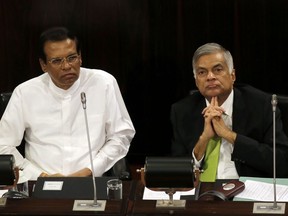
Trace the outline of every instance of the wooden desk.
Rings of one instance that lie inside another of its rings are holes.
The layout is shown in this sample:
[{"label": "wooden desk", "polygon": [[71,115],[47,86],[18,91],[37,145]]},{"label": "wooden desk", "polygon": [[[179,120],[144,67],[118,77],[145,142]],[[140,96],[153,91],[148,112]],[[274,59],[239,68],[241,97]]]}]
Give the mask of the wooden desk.
[{"label": "wooden desk", "polygon": [[[145,215],[146,216],[153,215],[157,216],[166,215],[179,215],[183,216],[190,215],[188,216],[194,215],[201,216],[214,215],[229,216],[234,215],[243,216],[255,215],[253,216],[263,215],[270,216],[274,214],[253,214],[253,208],[254,202],[226,201],[203,201],[187,200],[185,208],[179,209],[160,208],[156,208],[156,201],[150,200],[142,200],[144,187],[140,181],[134,184],[135,189],[135,193],[134,197],[130,197],[135,201],[129,203],[132,205],[128,208],[127,216],[141,216]],[[287,204],[286,205],[286,210],[284,215],[288,215]],[[208,184],[207,188],[211,189],[211,184]],[[279,215],[278,213],[273,215]]]},{"label": "wooden desk", "polygon": [[[261,214],[257,214],[253,214],[253,208],[254,202],[215,201],[203,201],[187,200],[185,208],[177,209],[156,208],[156,201],[150,200],[142,200],[144,187],[139,180],[135,180],[131,181],[123,181],[123,199],[119,201],[114,201],[108,200],[106,204],[106,208],[104,212],[78,211],[73,211],[74,199],[38,199],[32,198],[20,200],[7,200],[7,203],[5,207],[0,207],[0,215],[12,215],[27,216],[40,215],[44,216],[53,215],[63,216],[70,215],[97,215],[112,216],[116,215],[139,216],[147,216],[151,215],[155,216],[168,215],[182,215],[180,216],[193,215],[201,216],[214,215],[228,216],[235,215],[241,216],[252,215],[257,216]],[[288,215],[287,205],[286,207],[286,211],[284,215]],[[273,214],[262,214],[262,215],[269,216]]]},{"label": "wooden desk", "polygon": [[[123,200],[107,200],[106,205],[105,211],[97,211],[99,212],[91,211],[73,211],[74,199],[42,199],[30,198],[26,199],[16,200],[7,199],[6,206],[0,208],[0,215],[9,215],[30,216],[35,215],[40,216],[61,215],[65,216],[70,215],[101,215],[105,216],[120,215],[126,215],[128,206],[129,199],[131,192],[132,185],[133,185],[131,181],[123,181]],[[30,188],[34,185],[30,183],[29,186]]]},{"label": "wooden desk", "polygon": [[65,216],[70,215],[101,215],[105,216],[118,215],[126,215],[127,207],[128,202],[126,198],[121,201],[107,201],[105,211],[94,212],[92,211],[73,211],[74,200],[65,199],[65,200],[60,199],[54,200],[56,199],[39,199],[29,198],[31,199],[15,200],[7,200],[6,206],[0,208],[0,215],[13,215],[30,216],[35,215],[40,216],[61,215]]},{"label": "wooden desk", "polygon": [[127,215],[131,216],[150,215],[182,215],[180,216],[191,215],[203,216],[212,215],[219,215],[223,216],[225,215],[229,216],[234,215],[256,215],[252,213],[253,209],[253,202],[238,202],[226,201],[228,202],[220,201],[197,201],[187,200],[185,208],[181,209],[172,209],[156,208],[156,201],[146,200],[147,201],[140,200],[136,200],[133,207]]}]

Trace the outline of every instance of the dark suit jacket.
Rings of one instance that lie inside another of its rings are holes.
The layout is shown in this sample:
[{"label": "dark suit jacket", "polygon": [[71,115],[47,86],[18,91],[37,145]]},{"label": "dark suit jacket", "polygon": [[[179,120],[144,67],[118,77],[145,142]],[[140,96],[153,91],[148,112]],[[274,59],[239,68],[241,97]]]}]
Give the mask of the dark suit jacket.
[{"label": "dark suit jacket", "polygon": [[[240,85],[234,87],[233,116],[233,131],[237,133],[237,137],[234,144],[234,150],[232,154],[232,160],[234,160],[239,176],[273,177],[273,114],[270,95],[248,85]],[[193,149],[203,131],[204,125],[204,119],[201,113],[206,105],[204,97],[198,91],[172,105],[171,114],[171,121],[173,129],[173,135],[171,152],[173,156],[184,156],[191,155]],[[276,173],[277,177],[288,177],[288,138],[284,133],[282,128],[281,113],[277,106],[276,115],[276,154],[277,158],[276,163]]]}]

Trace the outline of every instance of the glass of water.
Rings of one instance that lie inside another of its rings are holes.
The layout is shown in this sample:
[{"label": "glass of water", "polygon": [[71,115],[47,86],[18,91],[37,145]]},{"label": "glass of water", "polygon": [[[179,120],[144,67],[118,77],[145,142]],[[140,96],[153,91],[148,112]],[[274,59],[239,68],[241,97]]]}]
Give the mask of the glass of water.
[{"label": "glass of water", "polygon": [[122,199],[122,181],[119,179],[112,179],[107,181],[107,192],[108,200],[117,200]]}]

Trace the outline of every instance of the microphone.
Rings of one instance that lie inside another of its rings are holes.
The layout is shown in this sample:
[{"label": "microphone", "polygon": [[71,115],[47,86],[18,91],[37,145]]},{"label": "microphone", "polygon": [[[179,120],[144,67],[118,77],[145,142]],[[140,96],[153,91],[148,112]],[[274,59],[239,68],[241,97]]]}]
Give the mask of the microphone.
[{"label": "microphone", "polygon": [[276,199],[276,109],[278,101],[277,100],[277,95],[273,93],[271,101],[273,114],[273,187],[274,197],[274,201],[272,206],[267,203],[267,205],[263,205],[260,203],[255,203],[256,208],[255,212],[256,214],[258,210],[259,212],[260,213],[271,213],[271,210],[279,213],[283,213],[284,215],[285,209],[285,205],[282,203],[277,204]]},{"label": "microphone", "polygon": [[73,209],[78,210],[88,210],[86,209],[93,211],[104,211],[106,203],[106,201],[104,200],[100,200],[102,201],[97,200],[97,196],[96,185],[94,169],[92,154],[92,149],[90,139],[89,128],[86,109],[87,108],[86,103],[86,96],[85,92],[81,92],[81,101],[83,108],[85,119],[86,131],[88,143],[90,160],[92,172],[92,177],[94,192],[94,199],[92,203],[91,202],[87,202],[87,200],[75,200],[74,206]]},{"label": "microphone", "polygon": [[86,110],[86,95],[83,91],[81,94],[81,99],[82,105],[84,110]]},{"label": "microphone", "polygon": [[274,93],[272,96],[271,105],[272,103],[273,119],[273,180],[274,198],[273,209],[277,209],[278,208],[276,200],[276,122],[275,117],[277,102],[277,97]]}]

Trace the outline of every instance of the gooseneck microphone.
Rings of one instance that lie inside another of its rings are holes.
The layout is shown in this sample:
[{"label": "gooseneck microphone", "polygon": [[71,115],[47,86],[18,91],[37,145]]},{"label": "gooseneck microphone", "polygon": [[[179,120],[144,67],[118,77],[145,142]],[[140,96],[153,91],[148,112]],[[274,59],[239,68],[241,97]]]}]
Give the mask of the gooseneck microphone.
[{"label": "gooseneck microphone", "polygon": [[92,172],[93,183],[94,191],[94,200],[93,204],[94,206],[98,206],[99,205],[97,201],[97,197],[96,186],[94,170],[92,154],[92,149],[90,139],[89,129],[87,117],[86,106],[86,95],[83,91],[81,94],[81,100],[84,112],[85,118],[86,131],[88,143],[90,159],[91,166]]},{"label": "gooseneck microphone", "polygon": [[100,200],[102,201],[97,200],[96,184],[95,177],[93,162],[92,153],[92,149],[90,139],[89,129],[87,116],[86,107],[87,109],[86,102],[86,95],[83,91],[81,94],[81,100],[84,112],[85,119],[86,131],[88,143],[90,159],[92,175],[92,178],[94,190],[94,199],[92,203],[90,202],[86,200],[76,200],[74,204],[73,210],[83,210],[88,211],[86,210],[97,211],[104,211],[106,203],[106,200]]},{"label": "gooseneck microphone", "polygon": [[276,154],[276,113],[277,103],[278,103],[276,94],[273,94],[272,97],[271,101],[273,114],[273,139],[273,187],[274,197],[274,201],[272,205],[268,203],[254,203],[254,207],[255,211],[253,209],[253,213],[265,213],[269,214],[273,213],[284,214],[285,210],[285,203],[277,203],[276,200]]},{"label": "gooseneck microphone", "polygon": [[277,209],[278,208],[276,200],[276,118],[275,116],[277,104],[277,98],[276,94],[273,94],[272,96],[271,105],[272,103],[273,119],[273,180],[274,194],[274,198],[273,209]]}]

